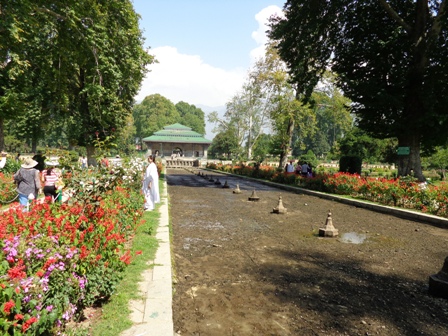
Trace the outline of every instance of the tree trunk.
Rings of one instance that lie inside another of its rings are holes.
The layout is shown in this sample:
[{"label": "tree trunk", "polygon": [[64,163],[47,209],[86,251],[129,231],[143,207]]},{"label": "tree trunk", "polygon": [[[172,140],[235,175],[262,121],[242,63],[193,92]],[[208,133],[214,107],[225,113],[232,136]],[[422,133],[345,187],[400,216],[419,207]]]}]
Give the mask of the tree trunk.
[{"label": "tree trunk", "polygon": [[4,132],[4,119],[2,118],[0,118],[0,151],[6,150],[5,149]]},{"label": "tree trunk", "polygon": [[95,148],[93,145],[87,144],[86,147],[87,154],[88,166],[97,166],[97,161],[95,157]]},{"label": "tree trunk", "polygon": [[419,181],[424,182],[425,178],[422,172],[420,154],[420,136],[417,134],[415,134],[409,138],[399,138],[399,147],[409,147],[410,151],[409,155],[398,155],[398,176],[403,176],[410,175],[412,170],[415,176]]},{"label": "tree trunk", "polygon": [[37,139],[35,139],[34,136],[31,140],[31,152],[36,153],[37,153]]},{"label": "tree trunk", "polygon": [[290,117],[287,128],[286,133],[286,137],[287,137],[286,141],[282,144],[282,149],[280,155],[280,157],[279,168],[283,170],[286,165],[288,160],[288,155],[290,151],[293,133],[294,127],[295,122],[293,117]]}]

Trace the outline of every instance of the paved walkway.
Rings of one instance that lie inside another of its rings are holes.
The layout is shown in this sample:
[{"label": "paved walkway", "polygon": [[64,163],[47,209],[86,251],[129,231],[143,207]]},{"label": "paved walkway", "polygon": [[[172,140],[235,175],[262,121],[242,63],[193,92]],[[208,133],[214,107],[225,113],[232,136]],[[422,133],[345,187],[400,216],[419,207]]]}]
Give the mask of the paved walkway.
[{"label": "paved walkway", "polygon": [[167,187],[165,181],[164,186],[164,192],[161,196],[161,206],[159,207],[160,217],[160,222],[157,230],[156,237],[159,242],[159,246],[155,258],[151,263],[154,267],[142,273],[143,281],[139,283],[139,288],[144,298],[143,300],[133,301],[130,304],[132,312],[131,319],[134,323],[132,327],[121,334],[121,336],[173,336],[174,332],[172,312],[172,276],[170,244]]}]

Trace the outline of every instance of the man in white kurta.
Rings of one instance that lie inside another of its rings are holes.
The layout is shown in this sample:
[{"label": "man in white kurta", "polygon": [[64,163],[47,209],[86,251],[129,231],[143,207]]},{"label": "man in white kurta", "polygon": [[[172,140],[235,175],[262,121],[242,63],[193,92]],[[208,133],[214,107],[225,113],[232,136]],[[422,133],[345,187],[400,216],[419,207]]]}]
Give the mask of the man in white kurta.
[{"label": "man in white kurta", "polygon": [[149,156],[148,159],[149,164],[148,165],[145,172],[142,189],[145,197],[145,202],[144,207],[146,211],[152,211],[154,208],[156,203],[160,202],[159,186],[158,182],[159,176],[157,171],[157,167],[153,160],[153,156]]}]

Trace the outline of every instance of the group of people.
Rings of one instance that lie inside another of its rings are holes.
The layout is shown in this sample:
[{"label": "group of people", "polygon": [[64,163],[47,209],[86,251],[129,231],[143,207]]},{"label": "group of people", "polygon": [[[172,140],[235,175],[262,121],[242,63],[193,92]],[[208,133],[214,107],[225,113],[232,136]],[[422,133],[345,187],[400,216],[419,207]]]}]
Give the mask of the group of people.
[{"label": "group of people", "polygon": [[[61,178],[61,173],[56,167],[56,163],[49,161],[42,164],[33,158],[28,157],[22,161],[21,167],[13,176],[16,184],[19,198],[19,202],[25,212],[30,200],[36,199],[40,191],[44,192],[45,197],[51,198],[52,202],[58,199],[58,192],[56,184]],[[148,164],[144,172],[142,189],[145,199],[144,207],[145,211],[151,211],[155,209],[155,204],[160,203],[159,182],[159,175],[155,161],[155,156],[151,155],[147,158]],[[2,152],[0,164],[4,165],[7,153]],[[86,168],[85,164],[81,160],[81,167]]]},{"label": "group of people", "polygon": [[52,201],[52,202],[57,200],[59,195],[56,184],[61,177],[61,172],[56,167],[56,162],[46,161],[48,162],[40,162],[34,158],[29,157],[23,160],[20,169],[13,175],[17,188],[18,196],[21,207],[25,210],[30,200],[36,199],[40,191],[42,191],[46,198]]},{"label": "group of people", "polygon": [[159,176],[157,168],[155,161],[155,156],[151,155],[147,157],[148,164],[144,173],[142,188],[143,193],[145,198],[144,209],[146,211],[150,211],[154,210],[156,203],[160,203],[159,182],[158,184]]},{"label": "group of people", "polygon": [[310,163],[304,162],[302,163],[298,162],[294,167],[294,162],[291,160],[285,167],[285,172],[290,173],[294,173],[303,177],[312,177],[313,175],[312,167]]}]

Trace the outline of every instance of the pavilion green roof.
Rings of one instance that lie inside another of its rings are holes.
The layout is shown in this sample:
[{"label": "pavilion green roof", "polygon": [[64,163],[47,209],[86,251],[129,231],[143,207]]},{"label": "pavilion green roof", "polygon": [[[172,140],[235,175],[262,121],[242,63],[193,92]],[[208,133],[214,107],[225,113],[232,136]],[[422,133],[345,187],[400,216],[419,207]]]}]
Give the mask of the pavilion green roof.
[{"label": "pavilion green roof", "polygon": [[152,135],[143,139],[144,142],[155,142],[159,143],[162,142],[185,143],[190,143],[211,144],[211,141],[203,137],[203,135],[191,130],[191,128],[178,123],[166,126],[161,130],[156,132]]}]

